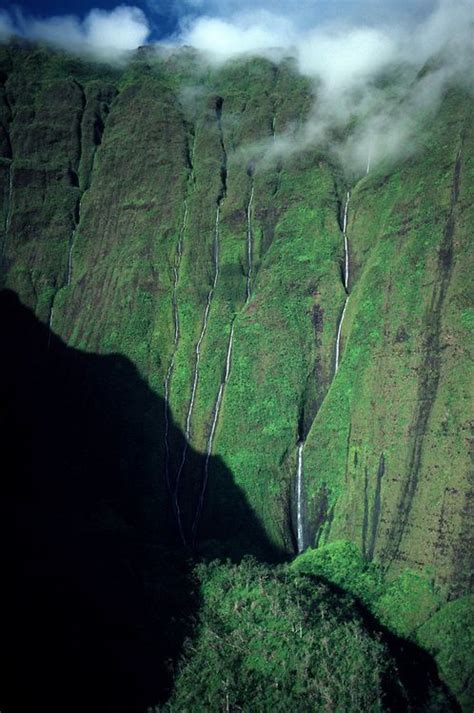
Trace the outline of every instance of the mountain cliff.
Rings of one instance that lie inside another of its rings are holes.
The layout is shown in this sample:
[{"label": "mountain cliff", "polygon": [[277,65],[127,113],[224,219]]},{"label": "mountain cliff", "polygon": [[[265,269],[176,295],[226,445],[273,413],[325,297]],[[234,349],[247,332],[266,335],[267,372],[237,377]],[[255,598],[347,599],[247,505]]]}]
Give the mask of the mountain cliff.
[{"label": "mountain cliff", "polygon": [[[473,322],[469,288],[473,210],[473,97],[456,86],[447,88],[435,113],[418,112],[413,146],[397,160],[381,158],[361,173],[339,161],[328,140],[290,152],[280,138],[298,134],[318,105],[318,89],[297,73],[292,60],[244,59],[218,67],[206,66],[190,48],[166,54],[141,49],[125,67],[99,65],[44,48],[14,44],[0,48],[0,173],[2,286],[14,291],[40,322],[71,348],[103,356],[119,354],[133,363],[138,378],[163,403],[160,428],[138,397],[128,404],[134,435],[123,442],[116,472],[150,486],[137,497],[139,518],[162,542],[235,558],[250,552],[268,560],[285,559],[302,550],[301,567],[327,575],[320,562],[303,559],[349,542],[348,561],[360,556],[360,568],[373,566],[391,589],[384,594],[386,610],[410,580],[426,590],[407,586],[408,617],[420,614],[411,628],[399,623],[404,636],[421,626],[420,641],[435,654],[440,625],[432,621],[445,607],[462,606],[472,589],[472,468],[469,460],[472,366],[470,351]],[[120,368],[104,369],[100,379],[121,399]],[[460,697],[467,701],[465,675],[453,674]],[[398,70],[383,89],[407,80]],[[44,348],[50,353],[58,349],[55,336]],[[335,128],[331,145],[341,139]],[[53,458],[55,433],[50,433]]]}]

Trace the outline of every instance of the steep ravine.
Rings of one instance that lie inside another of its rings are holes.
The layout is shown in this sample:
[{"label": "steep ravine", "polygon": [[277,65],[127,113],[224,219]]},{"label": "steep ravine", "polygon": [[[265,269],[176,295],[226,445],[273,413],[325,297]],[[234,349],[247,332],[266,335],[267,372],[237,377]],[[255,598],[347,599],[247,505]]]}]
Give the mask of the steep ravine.
[{"label": "steep ravine", "polygon": [[[310,544],[305,537],[305,533],[309,532],[311,528],[307,521],[308,509],[305,497],[304,476],[304,450],[307,434],[301,433],[301,425],[299,425],[299,438],[297,446],[296,471],[296,486],[292,489],[296,494],[296,538],[297,550],[300,554]],[[350,264],[349,247],[347,232],[350,191],[345,195],[341,229],[344,251],[342,275],[342,283],[346,294],[341,315],[338,322],[335,343],[335,354],[333,380],[336,376],[340,360],[341,340],[342,329],[349,297],[349,268]],[[317,418],[317,410],[313,418]]]}]

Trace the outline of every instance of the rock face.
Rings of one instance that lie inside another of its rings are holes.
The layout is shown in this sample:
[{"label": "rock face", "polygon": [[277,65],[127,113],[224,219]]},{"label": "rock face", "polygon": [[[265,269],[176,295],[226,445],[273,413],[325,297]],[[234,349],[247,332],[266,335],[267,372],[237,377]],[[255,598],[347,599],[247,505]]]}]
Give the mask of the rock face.
[{"label": "rock face", "polygon": [[[70,347],[100,355],[119,353],[131,361],[151,392],[164,399],[177,429],[160,429],[153,444],[156,456],[137,459],[136,470],[153,468],[158,490],[150,505],[172,514],[156,516],[156,527],[187,543],[263,537],[273,551],[293,553],[297,545],[296,482],[298,443],[304,439],[304,543],[315,546],[341,539],[351,540],[392,577],[407,569],[426,575],[449,600],[470,592],[472,515],[472,476],[468,456],[470,403],[469,338],[471,332],[469,244],[473,222],[472,99],[455,89],[447,92],[435,117],[420,121],[417,149],[411,157],[389,166],[373,166],[367,175],[349,180],[320,147],[262,162],[260,146],[306,120],[313,101],[310,86],[286,60],[278,66],[258,59],[206,71],[187,50],[166,58],[140,55],[125,68],[109,69],[36,48],[2,47],[0,57],[0,192],[2,216],[2,286],[9,289]],[[336,336],[346,296],[344,271],[350,274],[337,373],[335,369]],[[350,264],[345,265],[344,205],[350,189],[346,231]],[[217,458],[205,464],[209,441]],[[182,433],[189,433],[190,448],[183,447]],[[232,489],[222,472],[232,473]]]}]

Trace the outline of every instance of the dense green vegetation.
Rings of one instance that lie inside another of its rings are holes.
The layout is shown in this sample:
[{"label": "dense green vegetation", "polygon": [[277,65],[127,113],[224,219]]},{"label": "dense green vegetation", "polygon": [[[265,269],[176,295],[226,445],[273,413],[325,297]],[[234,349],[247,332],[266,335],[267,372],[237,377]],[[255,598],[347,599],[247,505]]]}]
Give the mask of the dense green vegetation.
[{"label": "dense green vegetation", "polygon": [[423,653],[389,634],[370,620],[366,611],[351,595],[310,574],[307,567],[268,567],[246,558],[240,565],[214,563],[199,566],[196,571],[202,598],[195,636],[185,648],[185,656],[176,680],[174,693],[165,710],[221,711],[236,710],[250,711],[287,710],[310,711],[451,710],[455,705],[440,683],[421,665]]},{"label": "dense green vegetation", "polygon": [[[112,489],[82,515],[112,541],[130,527],[130,542],[145,542],[157,558],[118,554],[125,570],[140,573],[154,608],[164,589],[167,638],[176,626],[189,635],[168,706],[169,710],[379,710],[392,706],[444,711],[454,704],[431,668],[435,658],[440,676],[466,711],[472,709],[472,484],[469,460],[472,359],[471,231],[474,220],[472,96],[456,87],[446,91],[436,112],[416,115],[416,148],[396,162],[380,162],[364,177],[343,169],[324,145],[294,152],[276,148],[278,137],[295,135],[312,114],[315,90],[287,58],[278,64],[256,58],[210,68],[190,49],[164,54],[142,49],[126,66],[96,65],[41,46],[0,45],[0,285],[14,291],[42,324],[42,349],[63,354],[63,345],[99,361],[78,379],[97,410],[91,423],[120,424],[109,440],[116,452],[111,459],[74,420],[78,441],[71,440],[51,406],[52,431],[39,430],[65,483],[100,474],[100,463],[133,504],[118,512]],[[303,473],[304,537],[309,549],[290,563],[296,552],[296,444],[305,438]],[[348,190],[349,296],[342,332],[340,369],[334,375],[336,334],[344,302],[342,214]],[[418,694],[399,666],[404,645],[424,682]],[[204,562],[188,580],[188,550],[177,549],[182,538]],[[402,70],[384,78],[381,90],[408,80]],[[182,615],[169,606],[173,587],[187,604]],[[164,666],[174,675],[178,644]],[[179,552],[176,577],[167,547]],[[334,142],[353,129],[350,125],[335,133]],[[214,421],[211,459],[205,458]],[[160,584],[160,562],[170,577]],[[218,401],[229,355],[229,374]]]}]

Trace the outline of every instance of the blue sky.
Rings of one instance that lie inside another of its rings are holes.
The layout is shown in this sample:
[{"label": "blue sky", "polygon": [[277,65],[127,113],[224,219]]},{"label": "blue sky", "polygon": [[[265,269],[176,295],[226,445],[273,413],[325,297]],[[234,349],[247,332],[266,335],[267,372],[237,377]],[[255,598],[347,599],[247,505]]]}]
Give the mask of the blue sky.
[{"label": "blue sky", "polygon": [[227,18],[239,13],[261,9],[289,18],[298,26],[314,26],[328,21],[355,22],[371,25],[394,22],[408,24],[414,23],[426,16],[435,4],[434,0],[295,0],[290,2],[283,0],[209,0],[153,0],[120,2],[120,0],[99,0],[87,2],[83,0],[24,0],[20,2],[5,2],[1,5],[14,17],[18,9],[25,16],[45,19],[52,16],[75,15],[80,19],[84,18],[91,9],[97,8],[109,11],[120,5],[128,5],[136,7],[143,11],[151,31],[150,40],[155,41],[164,39],[179,32],[180,23],[204,16]]}]

